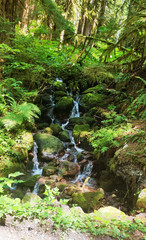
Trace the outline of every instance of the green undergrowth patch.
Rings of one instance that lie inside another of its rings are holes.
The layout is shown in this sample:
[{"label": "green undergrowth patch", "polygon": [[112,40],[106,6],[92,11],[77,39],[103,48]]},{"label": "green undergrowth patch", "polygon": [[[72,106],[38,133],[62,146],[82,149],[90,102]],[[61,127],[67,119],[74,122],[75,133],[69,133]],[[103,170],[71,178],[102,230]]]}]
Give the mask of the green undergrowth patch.
[{"label": "green undergrowth patch", "polygon": [[[20,182],[20,180],[14,180],[23,174],[17,172],[13,174],[10,174],[8,178],[0,178],[0,218],[4,220],[7,214],[13,216],[20,221],[24,219],[28,219],[32,220],[36,218],[40,220],[41,225],[47,225],[47,221],[52,218],[53,222],[53,230],[60,228],[64,231],[70,228],[83,232],[87,232],[95,236],[105,235],[114,237],[116,239],[135,239],[132,237],[135,231],[139,231],[143,237],[146,230],[141,222],[136,221],[132,223],[130,221],[126,221],[108,220],[99,218],[98,212],[96,210],[93,215],[89,214],[82,213],[76,210],[75,207],[71,208],[70,211],[65,211],[61,206],[57,207],[53,202],[55,201],[55,197],[60,193],[57,188],[52,189],[48,186],[46,186],[45,195],[47,196],[43,199],[39,198],[34,198],[32,202],[27,201],[22,203],[20,199],[18,198],[15,199],[10,197],[10,195],[5,195],[5,190],[12,186],[12,184]],[[64,200],[60,199],[60,204],[66,204],[68,200]]]}]

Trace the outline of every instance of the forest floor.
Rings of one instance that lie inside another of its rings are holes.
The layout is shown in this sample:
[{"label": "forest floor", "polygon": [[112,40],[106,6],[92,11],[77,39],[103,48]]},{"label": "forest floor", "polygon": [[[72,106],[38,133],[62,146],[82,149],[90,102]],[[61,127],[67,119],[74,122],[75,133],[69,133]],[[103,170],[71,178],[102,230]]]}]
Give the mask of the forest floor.
[{"label": "forest floor", "polygon": [[86,233],[81,233],[71,229],[66,230],[65,232],[59,229],[55,231],[53,231],[51,223],[48,222],[48,226],[40,226],[39,222],[36,220],[31,221],[27,220],[23,220],[21,223],[17,221],[16,220],[15,224],[11,217],[6,221],[5,226],[0,226],[0,240],[113,240],[115,239],[107,236],[93,237],[90,234]]}]

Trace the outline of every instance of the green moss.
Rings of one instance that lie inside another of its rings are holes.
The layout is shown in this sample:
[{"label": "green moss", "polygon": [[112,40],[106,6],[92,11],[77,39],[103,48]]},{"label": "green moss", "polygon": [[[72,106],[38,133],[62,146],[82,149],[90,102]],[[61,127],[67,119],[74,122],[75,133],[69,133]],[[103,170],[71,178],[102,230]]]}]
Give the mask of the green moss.
[{"label": "green moss", "polygon": [[40,151],[43,155],[43,153],[48,154],[53,154],[58,153],[62,151],[63,151],[64,148],[62,142],[57,137],[49,135],[50,134],[42,133],[37,133],[34,137],[34,138],[36,141],[40,149]]},{"label": "green moss", "polygon": [[106,105],[106,101],[105,101],[107,98],[107,96],[103,94],[95,94],[90,93],[83,95],[81,99],[81,103],[80,103],[83,108],[87,110],[91,109],[91,108],[96,106],[100,107],[100,106],[102,107]]},{"label": "green moss", "polygon": [[67,142],[71,141],[70,140],[70,137],[68,132],[69,131],[65,130],[64,131],[60,133],[60,137],[59,137],[62,141]]},{"label": "green moss", "polygon": [[65,115],[66,114],[69,113],[71,110],[73,106],[73,98],[72,98],[68,96],[66,97],[62,97],[56,104],[54,109],[55,113],[59,114],[63,114],[60,112],[63,111]]},{"label": "green moss", "polygon": [[65,183],[61,183],[57,185],[58,188],[61,193],[67,186],[67,184]]},{"label": "green moss", "polygon": [[89,116],[85,117],[79,117],[75,118],[77,117],[73,118],[70,118],[69,122],[69,126],[73,126],[77,124],[78,125],[80,125],[89,124],[90,126],[94,124],[95,123],[95,119],[91,117],[87,117]]},{"label": "green moss", "polygon": [[45,133],[47,133],[51,135],[53,134],[53,130],[49,127],[46,128],[42,131]]},{"label": "green moss", "polygon": [[62,128],[60,125],[56,124],[51,124],[50,127],[53,132],[54,137],[55,136],[59,136],[60,132],[61,134]]},{"label": "green moss", "polygon": [[86,131],[87,133],[90,129],[90,128],[89,124],[84,124],[86,125],[75,125],[75,126],[73,130],[73,137],[74,137],[76,142],[79,142],[80,138],[80,136],[81,132]]},{"label": "green moss", "polygon": [[36,175],[28,177],[25,181],[24,179],[24,182],[21,184],[27,187],[33,188],[37,180],[39,179],[40,175]]},{"label": "green moss", "polygon": [[57,167],[53,166],[45,166],[44,168],[43,166],[43,171],[42,175],[45,176],[49,176],[54,174],[58,169]]},{"label": "green moss", "polygon": [[79,205],[85,212],[90,212],[90,211],[98,208],[99,206],[100,200],[104,198],[104,196],[102,192],[98,191],[94,192],[90,192],[78,193],[73,193],[72,197],[73,201],[73,203],[75,203]]}]

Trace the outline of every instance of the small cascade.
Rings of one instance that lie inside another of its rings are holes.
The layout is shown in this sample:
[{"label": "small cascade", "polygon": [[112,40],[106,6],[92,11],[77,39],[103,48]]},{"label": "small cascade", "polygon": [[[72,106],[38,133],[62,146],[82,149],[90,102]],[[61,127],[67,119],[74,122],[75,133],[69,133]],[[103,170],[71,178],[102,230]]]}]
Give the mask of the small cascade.
[{"label": "small cascade", "polygon": [[32,176],[33,175],[38,175],[36,174],[42,175],[42,168],[39,168],[39,164],[37,155],[38,151],[38,147],[35,141],[34,140],[34,145],[33,152],[34,156],[32,160],[33,162]]},{"label": "small cascade", "polygon": [[50,106],[48,111],[48,115],[51,119],[51,123],[54,123],[55,118],[54,115],[54,109],[55,103],[54,102],[53,95],[50,95]]},{"label": "small cascade", "polygon": [[70,118],[76,117],[80,117],[79,107],[79,103],[80,99],[78,95],[75,101],[74,99],[74,106],[72,110],[72,112]]},{"label": "small cascade", "polygon": [[92,171],[93,167],[93,164],[90,160],[89,162],[84,168],[81,174],[81,171],[73,182],[74,183],[79,182],[83,183],[86,178],[91,176]]}]

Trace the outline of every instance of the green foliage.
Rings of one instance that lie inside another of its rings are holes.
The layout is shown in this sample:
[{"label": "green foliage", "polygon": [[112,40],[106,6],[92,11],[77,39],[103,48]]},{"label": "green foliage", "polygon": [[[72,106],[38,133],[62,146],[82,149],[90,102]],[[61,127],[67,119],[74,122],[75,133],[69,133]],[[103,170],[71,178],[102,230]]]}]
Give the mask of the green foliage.
[{"label": "green foliage", "polygon": [[20,105],[19,105],[14,101],[11,106],[12,110],[13,111],[9,113],[1,119],[2,124],[3,124],[8,131],[9,131],[15,128],[19,127],[23,124],[32,123],[34,122],[34,118],[38,118],[38,115],[36,114],[40,114],[40,112],[39,108],[35,105],[34,104],[25,102]]}]

